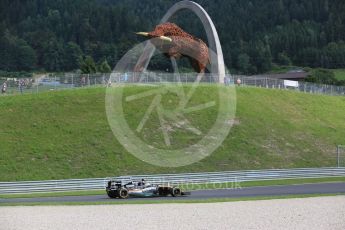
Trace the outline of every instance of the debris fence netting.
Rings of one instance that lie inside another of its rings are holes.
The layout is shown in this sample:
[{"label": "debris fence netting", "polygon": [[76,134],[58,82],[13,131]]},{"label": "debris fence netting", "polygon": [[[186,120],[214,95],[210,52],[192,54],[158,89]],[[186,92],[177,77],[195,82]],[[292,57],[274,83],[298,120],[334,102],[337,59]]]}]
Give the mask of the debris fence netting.
[{"label": "debris fence netting", "polygon": [[184,84],[191,84],[197,82],[201,84],[214,84],[218,83],[231,86],[248,86],[273,89],[292,90],[306,93],[332,95],[345,95],[345,86],[325,85],[299,81],[300,82],[266,77],[264,75],[256,76],[231,75],[227,74],[224,80],[220,81],[218,76],[213,74],[204,74],[199,79],[197,73],[164,73],[148,72],[146,73],[122,73],[100,74],[70,74],[48,75],[32,78],[0,78],[1,89],[5,80],[7,85],[5,95],[11,95],[29,93],[38,93],[47,91],[51,91],[89,87],[108,87],[115,84],[165,84],[169,83]]}]

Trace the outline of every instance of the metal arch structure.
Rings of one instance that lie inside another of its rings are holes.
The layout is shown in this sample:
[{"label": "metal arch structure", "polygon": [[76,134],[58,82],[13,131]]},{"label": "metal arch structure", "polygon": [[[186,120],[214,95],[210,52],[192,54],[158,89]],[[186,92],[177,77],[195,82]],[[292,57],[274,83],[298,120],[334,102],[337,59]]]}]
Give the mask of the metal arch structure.
[{"label": "metal arch structure", "polygon": [[[210,61],[211,68],[210,72],[218,77],[219,83],[223,83],[225,76],[225,67],[222,49],[221,46],[218,34],[213,22],[208,14],[203,7],[196,3],[192,1],[186,0],[179,2],[172,6],[163,17],[159,23],[164,23],[169,21],[176,13],[182,10],[186,9],[190,10],[196,14],[202,23],[205,30],[207,36],[209,49]],[[143,52],[138,61],[136,65],[141,65],[145,71],[149,63],[154,52],[156,48],[148,40]]]}]

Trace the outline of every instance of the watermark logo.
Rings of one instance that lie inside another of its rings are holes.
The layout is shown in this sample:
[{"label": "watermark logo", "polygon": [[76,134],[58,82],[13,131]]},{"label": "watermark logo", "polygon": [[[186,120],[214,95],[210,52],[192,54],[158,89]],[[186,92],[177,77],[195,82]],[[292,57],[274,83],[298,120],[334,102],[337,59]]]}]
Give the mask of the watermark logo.
[{"label": "watermark logo", "polygon": [[[139,57],[144,51],[145,43],[141,43],[126,53],[116,66],[109,80],[110,84],[106,92],[106,110],[108,121],[114,135],[127,151],[145,162],[162,167],[178,167],[192,164],[208,156],[218,148],[227,136],[233,124],[236,110],[236,94],[234,85],[219,84],[218,76],[211,73],[180,74],[178,70],[175,59],[172,59],[173,73],[146,72],[140,73],[133,73]],[[198,55],[186,49],[182,55],[198,60]],[[162,46],[159,52],[164,53],[169,52]]]}]

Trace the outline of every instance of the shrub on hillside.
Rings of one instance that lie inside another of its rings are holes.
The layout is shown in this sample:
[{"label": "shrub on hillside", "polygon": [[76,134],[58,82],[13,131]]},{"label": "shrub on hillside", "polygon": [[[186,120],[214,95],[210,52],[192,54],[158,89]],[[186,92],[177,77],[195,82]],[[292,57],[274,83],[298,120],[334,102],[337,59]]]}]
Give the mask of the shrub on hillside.
[{"label": "shrub on hillside", "polygon": [[318,68],[311,71],[308,76],[305,80],[305,81],[319,84],[323,84],[334,85],[338,84],[338,80],[336,79],[334,74],[331,70]]}]

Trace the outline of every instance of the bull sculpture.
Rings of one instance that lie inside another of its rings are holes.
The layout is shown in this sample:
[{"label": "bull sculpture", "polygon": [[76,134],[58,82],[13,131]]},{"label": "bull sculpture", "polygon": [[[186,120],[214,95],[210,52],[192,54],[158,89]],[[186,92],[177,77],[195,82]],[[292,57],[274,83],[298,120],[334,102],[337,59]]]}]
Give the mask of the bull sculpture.
[{"label": "bull sculpture", "polygon": [[200,39],[193,36],[189,34],[173,23],[163,23],[155,27],[154,31],[150,32],[137,32],[136,34],[152,39],[151,43],[166,56],[170,58],[178,59],[182,57],[187,57],[189,60],[194,70],[198,73],[205,73],[206,67],[209,62],[209,53],[207,45]]}]

